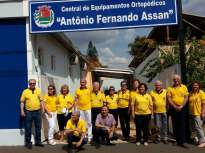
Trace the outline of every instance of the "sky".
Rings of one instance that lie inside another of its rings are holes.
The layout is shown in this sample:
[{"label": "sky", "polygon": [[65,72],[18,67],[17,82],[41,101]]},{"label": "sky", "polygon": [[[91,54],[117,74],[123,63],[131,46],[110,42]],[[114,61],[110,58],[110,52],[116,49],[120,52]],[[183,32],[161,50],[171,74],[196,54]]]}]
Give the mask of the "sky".
[{"label": "sky", "polygon": [[[68,32],[67,35],[72,41],[75,47],[76,47],[84,54],[86,54],[86,52],[89,41],[92,41],[95,46],[96,46],[99,56],[99,58],[102,64],[112,68],[128,69],[128,66],[132,59],[128,52],[129,51],[128,44],[133,42],[136,37],[139,36],[147,36],[151,30],[151,28],[134,28],[132,29],[108,30],[80,32]],[[183,12],[189,14],[201,16],[205,16],[205,0],[182,0],[183,4]]]}]

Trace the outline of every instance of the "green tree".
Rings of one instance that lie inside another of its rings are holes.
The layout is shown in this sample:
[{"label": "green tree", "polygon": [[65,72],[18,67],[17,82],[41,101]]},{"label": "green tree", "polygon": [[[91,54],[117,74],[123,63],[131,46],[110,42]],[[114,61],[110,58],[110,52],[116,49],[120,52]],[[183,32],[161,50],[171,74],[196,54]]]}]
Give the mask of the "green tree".
[{"label": "green tree", "polygon": [[87,52],[87,57],[91,58],[95,58],[98,59],[98,52],[96,48],[93,44],[91,40],[88,45]]}]

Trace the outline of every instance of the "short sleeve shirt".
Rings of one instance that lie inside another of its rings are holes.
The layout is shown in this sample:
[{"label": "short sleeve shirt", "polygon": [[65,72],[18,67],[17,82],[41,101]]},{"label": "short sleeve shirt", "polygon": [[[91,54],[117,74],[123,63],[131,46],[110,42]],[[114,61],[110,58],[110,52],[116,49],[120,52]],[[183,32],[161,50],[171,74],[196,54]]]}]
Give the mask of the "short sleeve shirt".
[{"label": "short sleeve shirt", "polygon": [[[71,119],[69,120],[68,121],[66,125],[66,129],[70,130],[74,130],[78,128],[79,129],[83,132],[86,132],[87,126],[86,128],[86,123],[83,119],[79,119],[78,123],[77,124],[73,123]],[[74,131],[74,135],[77,136],[79,136],[79,133],[76,131]]]}]

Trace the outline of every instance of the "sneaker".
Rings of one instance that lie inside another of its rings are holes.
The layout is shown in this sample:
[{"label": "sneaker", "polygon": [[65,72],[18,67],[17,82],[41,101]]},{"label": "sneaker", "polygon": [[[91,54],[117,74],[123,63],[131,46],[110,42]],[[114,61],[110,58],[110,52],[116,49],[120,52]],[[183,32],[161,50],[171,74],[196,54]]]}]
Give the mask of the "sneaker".
[{"label": "sneaker", "polygon": [[56,145],[56,142],[52,140],[47,143],[50,145]]},{"label": "sneaker", "polygon": [[144,146],[148,146],[149,145],[148,142],[144,142]]},{"label": "sneaker", "polygon": [[197,146],[200,148],[205,147],[205,143],[202,143]]},{"label": "sneaker", "polygon": [[136,146],[140,146],[141,143],[140,142],[136,142]]}]

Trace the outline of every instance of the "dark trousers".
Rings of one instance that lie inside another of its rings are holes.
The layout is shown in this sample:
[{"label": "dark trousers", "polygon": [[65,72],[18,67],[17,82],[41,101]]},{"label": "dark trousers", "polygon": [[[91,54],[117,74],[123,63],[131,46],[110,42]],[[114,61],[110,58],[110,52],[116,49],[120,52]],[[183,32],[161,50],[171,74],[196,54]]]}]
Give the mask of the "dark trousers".
[{"label": "dark trousers", "polygon": [[130,133],[130,116],[128,110],[128,108],[118,108],[120,123],[122,131],[123,137],[129,137]]},{"label": "dark trousers", "polygon": [[57,119],[60,132],[61,131],[63,131],[65,129],[67,122],[71,117],[71,114],[73,113],[69,113],[66,117],[64,114],[57,114]]},{"label": "dark trousers", "polygon": [[110,142],[109,135],[108,131],[104,128],[96,127],[95,127],[93,131],[93,139],[96,143],[100,143],[100,137],[103,141],[105,138],[108,143]]},{"label": "dark trousers", "polygon": [[91,117],[93,128],[95,125],[95,123],[97,116],[101,111],[101,107],[97,108],[92,108],[91,111]]},{"label": "dark trousers", "polygon": [[[68,134],[67,137],[68,147],[72,148],[72,143],[74,142],[78,142],[80,140],[80,136],[76,136],[72,134]],[[82,142],[80,147],[81,147],[88,142],[87,141],[85,138],[84,138]]]},{"label": "dark trousers", "polygon": [[178,144],[182,144],[186,142],[188,135],[187,128],[189,128],[188,124],[186,123],[188,122],[187,107],[183,107],[178,113],[173,107],[169,106],[171,107],[169,109],[172,120],[173,132],[174,135]]},{"label": "dark trousers", "polygon": [[41,114],[40,110],[34,111],[27,111],[26,109],[25,114],[26,112],[25,123],[25,143],[26,145],[31,143],[31,138],[32,124],[34,121],[35,133],[35,143],[37,144],[41,144]]},{"label": "dark trousers", "polygon": [[116,128],[118,124],[118,109],[109,109],[109,113],[113,115],[116,122]]},{"label": "dark trousers", "polygon": [[[148,142],[149,128],[150,115],[135,115],[135,119],[136,133],[136,141],[139,142],[140,142],[142,138],[143,138],[143,140],[144,142]],[[143,133],[143,137],[142,136],[142,131]]]}]

